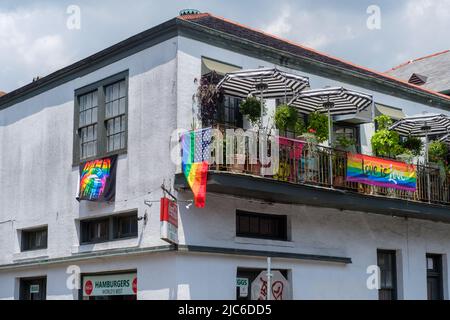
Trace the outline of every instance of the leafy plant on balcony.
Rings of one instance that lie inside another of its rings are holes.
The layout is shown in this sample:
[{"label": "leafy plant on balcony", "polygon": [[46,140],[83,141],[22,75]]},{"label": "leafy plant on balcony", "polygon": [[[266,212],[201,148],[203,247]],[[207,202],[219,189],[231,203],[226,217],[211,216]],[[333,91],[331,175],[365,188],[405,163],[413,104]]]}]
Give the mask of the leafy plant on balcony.
[{"label": "leafy plant on balcony", "polygon": [[415,155],[410,150],[406,149],[404,149],[404,152],[396,156],[396,159],[402,162],[407,163],[412,165],[413,164]]},{"label": "leafy plant on balcony", "polygon": [[277,128],[282,131],[290,131],[294,132],[295,136],[299,135],[305,132],[305,126],[303,120],[299,115],[297,111],[294,107],[283,104],[285,105],[279,105],[275,113],[275,124]]},{"label": "leafy plant on balcony", "polygon": [[314,112],[309,115],[308,123],[308,127],[307,128],[308,132],[314,132],[315,135],[317,139],[318,143],[322,143],[328,139],[329,132],[328,125],[328,116],[318,112]]},{"label": "leafy plant on balcony", "polygon": [[214,125],[216,120],[219,106],[222,102],[224,98],[224,94],[222,89],[217,88],[217,85],[219,77],[216,73],[212,73],[202,77],[195,96],[199,109],[198,116],[204,127],[205,126]]},{"label": "leafy plant on balcony", "polygon": [[266,114],[266,109],[264,100],[261,104],[261,100],[253,96],[249,96],[241,102],[240,106],[240,110],[242,114],[243,115],[247,118],[252,125],[253,126],[260,126],[261,124],[261,116]]},{"label": "leafy plant on balcony", "polygon": [[422,140],[418,137],[408,136],[407,139],[400,143],[400,145],[406,150],[404,151],[408,151],[414,156],[420,156],[422,152],[424,144]]},{"label": "leafy plant on balcony", "polygon": [[343,135],[340,135],[336,137],[335,147],[338,149],[349,152],[356,153],[356,141],[355,139],[351,139]]},{"label": "leafy plant on balcony", "polygon": [[432,162],[436,163],[445,162],[448,153],[448,149],[447,145],[443,142],[439,141],[434,141],[429,144],[428,150],[429,157],[429,161]]},{"label": "leafy plant on balcony", "polygon": [[392,126],[393,122],[391,118],[385,115],[382,115],[374,119],[378,126],[378,128],[371,140],[372,149],[374,154],[378,156],[395,157],[403,153],[403,149],[400,143],[400,137],[398,133],[394,131],[389,130],[390,126]]},{"label": "leafy plant on balcony", "polygon": [[449,168],[447,160],[448,151],[449,151],[447,146],[444,142],[438,141],[434,141],[429,144],[428,148],[429,162],[437,164],[442,182],[446,180],[448,172],[449,172]]}]

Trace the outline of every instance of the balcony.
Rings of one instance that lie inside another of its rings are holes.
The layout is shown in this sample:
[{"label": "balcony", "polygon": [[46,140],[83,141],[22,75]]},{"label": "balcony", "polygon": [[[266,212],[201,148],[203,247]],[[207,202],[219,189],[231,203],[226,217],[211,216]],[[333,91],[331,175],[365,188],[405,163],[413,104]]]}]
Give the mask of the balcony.
[{"label": "balcony", "polygon": [[[209,168],[207,191],[249,198],[254,198],[276,203],[300,204],[334,208],[344,210],[359,211],[445,222],[450,222],[450,175],[443,175],[440,169],[417,164],[417,175],[416,192],[393,188],[376,186],[347,181],[347,166],[349,154],[344,151],[306,143],[297,140],[285,139],[279,146],[279,168],[274,175],[262,175],[261,170],[261,162],[258,155],[258,164],[250,164],[249,155],[239,161],[242,164],[211,164]],[[188,188],[182,174],[176,177],[175,185],[179,189]],[[330,174],[330,161],[331,159],[332,174]]]}]

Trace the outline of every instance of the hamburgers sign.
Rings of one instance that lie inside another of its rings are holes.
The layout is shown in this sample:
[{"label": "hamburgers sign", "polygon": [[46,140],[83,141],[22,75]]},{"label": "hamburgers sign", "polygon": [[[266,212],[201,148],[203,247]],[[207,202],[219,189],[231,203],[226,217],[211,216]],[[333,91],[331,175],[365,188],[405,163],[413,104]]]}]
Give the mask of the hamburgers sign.
[{"label": "hamburgers sign", "polygon": [[111,275],[99,276],[87,276],[83,277],[83,294],[85,297],[104,296],[128,296],[137,294],[137,277],[135,273],[128,274]]}]

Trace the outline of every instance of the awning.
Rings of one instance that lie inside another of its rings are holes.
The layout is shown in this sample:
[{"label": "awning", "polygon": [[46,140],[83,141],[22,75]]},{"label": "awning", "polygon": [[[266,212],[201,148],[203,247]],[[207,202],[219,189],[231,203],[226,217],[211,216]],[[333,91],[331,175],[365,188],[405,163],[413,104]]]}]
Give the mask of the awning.
[{"label": "awning", "polygon": [[241,70],[241,68],[236,66],[224,63],[211,59],[203,57],[202,60],[202,75],[208,74],[214,71],[215,72],[219,75],[223,76],[229,73]]},{"label": "awning", "polygon": [[390,117],[391,119],[396,120],[400,120],[406,117],[407,116],[403,113],[402,109],[388,106],[377,103],[375,103],[375,108],[376,116],[385,115]]}]

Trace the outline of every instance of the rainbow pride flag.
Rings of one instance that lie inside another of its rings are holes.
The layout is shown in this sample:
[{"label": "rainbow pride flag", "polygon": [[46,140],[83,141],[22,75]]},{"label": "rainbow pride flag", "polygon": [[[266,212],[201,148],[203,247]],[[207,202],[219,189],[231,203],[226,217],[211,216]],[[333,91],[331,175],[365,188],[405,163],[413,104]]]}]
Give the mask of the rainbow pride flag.
[{"label": "rainbow pride flag", "polygon": [[417,171],[416,166],[401,162],[358,154],[353,154],[349,153],[347,159],[347,181],[382,187],[390,188],[407,191],[414,192],[417,190]]},{"label": "rainbow pride flag", "polygon": [[195,206],[199,208],[205,208],[206,192],[207,176],[211,150],[211,145],[212,135],[210,127],[209,129],[203,129],[189,132],[181,136],[182,160],[182,169],[188,183],[194,195]]}]

